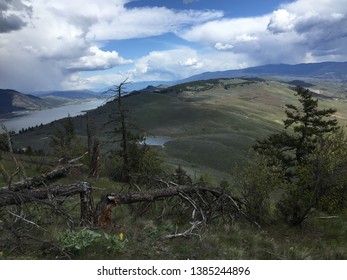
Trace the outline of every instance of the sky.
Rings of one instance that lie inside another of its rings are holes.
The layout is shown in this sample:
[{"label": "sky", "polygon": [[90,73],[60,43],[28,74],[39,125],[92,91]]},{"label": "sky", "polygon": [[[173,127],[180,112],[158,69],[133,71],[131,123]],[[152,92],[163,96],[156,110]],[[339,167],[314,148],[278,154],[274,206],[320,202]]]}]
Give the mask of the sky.
[{"label": "sky", "polygon": [[347,4],[345,0],[181,0],[0,0],[0,88],[10,88],[26,92],[63,89],[90,89],[99,90],[118,84],[126,79],[133,82],[148,81],[175,81],[204,72],[237,69],[266,64],[286,63],[290,64],[329,61],[347,61]]}]

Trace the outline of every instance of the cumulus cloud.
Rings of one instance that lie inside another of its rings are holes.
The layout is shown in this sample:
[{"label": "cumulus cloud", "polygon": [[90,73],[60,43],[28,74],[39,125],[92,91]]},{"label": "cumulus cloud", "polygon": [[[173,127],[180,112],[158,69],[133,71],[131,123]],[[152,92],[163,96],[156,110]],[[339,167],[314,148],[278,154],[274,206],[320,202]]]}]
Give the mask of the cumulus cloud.
[{"label": "cumulus cloud", "polygon": [[181,48],[165,51],[154,51],[149,53],[148,55],[141,58],[135,62],[135,68],[132,74],[134,80],[137,80],[138,76],[146,78],[143,80],[172,80],[179,79],[184,77],[192,71],[186,66],[192,66],[197,63],[198,60],[196,51],[190,48]]},{"label": "cumulus cloud", "polygon": [[31,1],[29,7],[28,1],[12,0],[0,0],[1,13],[0,18],[0,51],[1,63],[8,66],[0,68],[0,81],[1,87],[9,87],[24,91],[52,89],[74,84],[78,80],[87,79],[77,72],[109,69],[131,63],[131,60],[123,58],[121,52],[102,50],[102,40],[135,38],[159,35],[170,32],[174,33],[189,26],[222,17],[224,13],[215,11],[172,10],[165,8],[152,7],[127,9],[125,4],[132,0],[100,0],[96,1],[76,0],[54,0],[50,1],[40,0]]},{"label": "cumulus cloud", "polygon": [[214,47],[218,50],[224,51],[233,49],[235,47],[232,44],[224,43],[217,42]]},{"label": "cumulus cloud", "polygon": [[[221,11],[207,10],[177,10],[160,7],[127,8],[126,4],[134,0],[73,0],[30,0],[0,0],[0,50],[1,64],[7,67],[0,67],[0,87],[10,87],[22,90],[41,90],[64,87],[80,88],[84,86],[114,83],[127,77],[133,81],[148,80],[175,80],[206,71],[224,70],[269,63],[285,63],[314,62],[328,60],[347,60],[347,6],[345,0],[300,0],[285,2],[274,11],[256,17],[228,18]],[[195,42],[194,48],[167,44],[165,51],[153,51],[137,59],[127,59],[118,49],[106,51],[102,48],[104,41],[128,39],[162,35],[168,33],[172,33],[189,42]],[[194,0],[181,0],[188,4]]]},{"label": "cumulus cloud", "polygon": [[119,12],[118,14],[108,18],[101,19],[98,23],[93,26],[88,34],[88,38],[96,40],[114,39],[121,40],[119,39],[140,38],[154,36],[169,32],[177,33],[188,26],[223,17],[223,13],[216,11],[206,11],[184,10],[181,11],[171,10],[164,7],[155,7],[149,8],[136,8]]},{"label": "cumulus cloud", "polygon": [[290,14],[287,10],[283,9],[279,9],[279,10],[273,12],[272,16],[268,25],[268,30],[269,30],[275,33],[287,32],[293,30],[294,26],[294,21],[296,17],[295,15]]},{"label": "cumulus cloud", "polygon": [[210,21],[206,23],[195,26],[179,34],[181,37],[189,41],[197,41],[202,42],[206,44],[214,46],[218,43],[219,44],[224,44],[235,45],[240,42],[256,40],[257,35],[261,34],[266,31],[266,30],[270,17],[269,15],[265,15],[265,16],[250,18],[225,19]]},{"label": "cumulus cloud", "polygon": [[276,10],[271,13],[256,17],[219,19],[196,25],[180,33],[181,37],[189,41],[202,43],[217,50],[246,56],[246,60],[250,64],[277,63],[296,63],[308,61],[340,60],[347,60],[347,20],[347,6],[344,0],[298,0],[293,2],[283,4]]},{"label": "cumulus cloud", "polygon": [[[303,48],[302,59],[309,57],[309,61],[340,60],[347,60],[347,49],[344,47],[347,43],[347,7],[345,1],[341,0],[328,1],[326,0],[319,0],[315,1],[311,0],[299,0],[283,6],[282,15],[282,33],[287,34],[294,32],[303,39],[296,46]],[[292,46],[295,46],[295,42],[293,42]]]},{"label": "cumulus cloud", "polygon": [[117,51],[101,51],[97,46],[92,46],[89,50],[89,54],[85,56],[80,57],[77,62],[71,63],[66,69],[72,72],[85,71],[89,71],[102,70],[109,69],[120,65],[132,63],[132,60],[126,60],[118,55]]},{"label": "cumulus cloud", "polygon": [[130,76],[134,81],[145,80],[178,80],[207,71],[214,71],[232,69],[236,69],[249,66],[245,61],[246,56],[229,53],[217,53],[212,51],[208,52],[200,52],[194,49],[185,47],[175,49],[166,51],[158,51],[152,52],[148,55],[141,58],[135,62],[135,70],[131,72]]},{"label": "cumulus cloud", "polygon": [[203,63],[197,58],[195,57],[191,57],[193,58],[189,58],[182,62],[180,62],[181,65],[187,67],[191,67],[195,68],[200,69],[203,67]]}]

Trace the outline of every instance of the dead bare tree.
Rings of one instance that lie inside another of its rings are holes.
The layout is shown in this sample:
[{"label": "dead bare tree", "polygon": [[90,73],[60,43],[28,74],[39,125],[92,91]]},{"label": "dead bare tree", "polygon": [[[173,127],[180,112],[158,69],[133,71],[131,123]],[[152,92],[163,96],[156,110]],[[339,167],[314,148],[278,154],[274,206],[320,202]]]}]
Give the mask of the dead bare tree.
[{"label": "dead bare tree", "polygon": [[223,190],[198,186],[183,186],[173,185],[168,183],[169,186],[157,189],[153,189],[145,191],[135,192],[116,192],[105,195],[98,204],[95,211],[95,224],[101,228],[106,228],[110,226],[111,220],[112,208],[122,204],[130,204],[142,202],[149,202],[149,203],[162,200],[166,198],[174,197],[178,197],[182,200],[188,202],[192,211],[192,218],[195,220],[198,215],[201,222],[205,222],[223,216],[232,219],[244,219],[253,223],[252,219],[246,215],[243,210],[243,206],[240,200],[228,194]]},{"label": "dead bare tree", "polygon": [[119,123],[115,130],[116,133],[120,133],[121,136],[119,141],[120,143],[121,151],[120,155],[123,161],[123,163],[120,178],[122,181],[129,182],[130,180],[130,172],[131,167],[129,150],[130,142],[129,136],[130,134],[130,125],[128,121],[128,117],[127,113],[128,111],[125,107],[123,103],[123,99],[126,94],[124,87],[129,83],[127,78],[118,85],[112,88],[105,92],[108,93],[112,92],[113,96],[109,100],[116,100],[116,109],[117,119],[114,119],[107,123],[108,124],[116,122]]}]

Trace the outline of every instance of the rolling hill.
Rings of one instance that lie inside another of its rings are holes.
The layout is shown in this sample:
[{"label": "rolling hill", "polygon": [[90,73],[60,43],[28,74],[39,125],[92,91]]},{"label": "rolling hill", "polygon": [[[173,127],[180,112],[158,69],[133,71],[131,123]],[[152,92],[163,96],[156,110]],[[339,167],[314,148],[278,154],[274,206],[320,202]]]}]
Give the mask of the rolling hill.
[{"label": "rolling hill", "polygon": [[4,114],[11,113],[16,111],[25,110],[36,110],[40,109],[44,107],[47,107],[48,103],[44,100],[38,97],[31,95],[27,95],[14,90],[8,89],[0,89],[0,114]]}]

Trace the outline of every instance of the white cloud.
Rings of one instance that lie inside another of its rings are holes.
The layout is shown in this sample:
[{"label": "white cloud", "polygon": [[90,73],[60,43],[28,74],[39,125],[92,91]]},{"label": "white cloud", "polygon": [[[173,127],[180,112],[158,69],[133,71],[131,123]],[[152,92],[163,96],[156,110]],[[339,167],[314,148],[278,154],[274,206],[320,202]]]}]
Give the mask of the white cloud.
[{"label": "white cloud", "polygon": [[[231,69],[269,63],[295,63],[308,61],[313,62],[328,60],[347,60],[347,9],[346,0],[298,0],[285,3],[271,13],[256,17],[234,18],[226,18],[221,11],[175,10],[162,7],[127,8],[125,4],[133,0],[50,0],[16,0],[6,1],[0,0],[0,9],[5,12],[0,14],[0,52],[1,64],[7,67],[0,67],[0,87],[10,87],[22,90],[41,90],[72,86],[78,88],[84,86],[114,83],[125,76],[135,81],[158,79],[162,80],[179,79],[202,72]],[[108,51],[102,50],[102,40],[118,40],[166,34],[171,32],[189,42],[197,42],[191,48],[171,45],[171,50],[151,52],[137,60],[125,58],[117,49]],[[89,71],[87,77],[82,71]],[[100,70],[96,74],[91,70]]]},{"label": "white cloud", "polygon": [[250,66],[245,61],[246,56],[240,55],[236,55],[232,53],[212,52],[214,51],[204,52],[200,52],[191,48],[183,47],[167,51],[158,51],[152,52],[148,55],[141,58],[135,62],[135,70],[128,73],[131,73],[130,78],[135,81],[146,80],[177,80],[201,73],[201,72],[234,69]]},{"label": "white cloud", "polygon": [[189,41],[202,43],[219,51],[226,51],[245,56],[248,64],[283,63],[295,63],[304,62],[309,57],[309,61],[340,60],[347,60],[347,20],[347,6],[345,0],[298,0],[291,3],[285,3],[272,13],[257,17],[222,19],[215,20],[194,26],[180,33],[181,37]]},{"label": "white cloud", "polygon": [[201,52],[201,53],[191,48],[182,47],[176,49],[165,51],[154,51],[134,62],[135,67],[129,70],[120,72],[115,72],[110,70],[104,71],[107,73],[100,73],[88,75],[88,77],[76,74],[64,84],[65,87],[78,89],[81,88],[105,88],[121,82],[128,78],[131,82],[146,81],[167,81],[183,79],[190,76],[198,74],[202,72],[244,68],[251,66],[247,62],[247,56],[240,54],[235,54],[231,52]]},{"label": "white cloud", "polygon": [[[40,0],[30,1],[29,7],[29,1],[13,0],[0,3],[1,10],[6,10],[6,17],[0,17],[0,51],[1,63],[11,64],[5,68],[1,66],[0,73],[0,81],[1,87],[10,87],[25,91],[30,90],[42,90],[61,87],[69,84],[70,78],[77,71],[88,71],[100,69],[107,69],[132,62],[131,60],[123,58],[121,53],[115,51],[103,51],[96,40],[106,40],[143,37],[163,34],[169,32],[177,32],[187,26],[222,17],[223,13],[215,11],[172,10],[165,8],[140,8],[128,9],[124,5],[132,0],[100,0],[96,1],[76,0],[54,0],[50,1]],[[20,72],[20,82],[17,76]],[[6,21],[6,25],[2,24]]]},{"label": "white cloud", "polygon": [[102,70],[112,68],[120,65],[132,63],[132,60],[126,60],[118,55],[117,51],[101,51],[97,46],[93,46],[89,48],[89,54],[85,56],[80,57],[77,62],[71,63],[66,69],[72,72],[83,71],[87,71]]},{"label": "white cloud", "polygon": [[194,57],[191,57],[182,62],[180,62],[180,66],[181,65],[185,67],[191,67],[199,69],[202,68],[203,64],[198,58]]},{"label": "white cloud", "polygon": [[154,7],[150,8],[136,8],[129,10],[120,11],[117,15],[112,15],[112,17],[100,19],[98,23],[93,26],[88,34],[88,38],[96,40],[113,39],[121,40],[119,39],[139,38],[160,35],[164,33],[171,32],[175,33],[188,26],[208,21],[214,19],[223,17],[223,13],[216,11],[199,11],[189,10],[177,11],[168,9],[164,7]]},{"label": "white cloud", "polygon": [[235,47],[232,44],[224,43],[217,42],[214,47],[218,50],[222,51],[229,50],[233,49]]},{"label": "white cloud", "polygon": [[212,21],[199,25],[197,25],[181,33],[180,36],[185,39],[189,41],[196,41],[201,42],[214,47],[218,44],[216,47],[226,45],[231,45],[235,46],[238,42],[252,41],[256,40],[258,35],[266,32],[267,25],[271,16],[266,15],[261,17],[247,18],[228,19],[216,20]]},{"label": "white cloud", "polygon": [[118,84],[128,78],[127,73],[96,73],[88,77],[83,76],[79,73],[75,73],[70,75],[68,79],[64,80],[63,84],[62,84],[64,88],[73,89],[94,89],[98,90],[107,88],[112,86]]},{"label": "white cloud", "polygon": [[279,10],[273,12],[273,14],[268,25],[268,30],[269,30],[275,33],[287,32],[293,30],[294,26],[294,21],[296,17],[295,15],[290,14],[287,10],[283,9],[279,9]]},{"label": "white cloud", "polygon": [[135,81],[140,77],[144,80],[154,80],[158,79],[163,80],[173,80],[182,78],[188,75],[193,72],[190,66],[198,65],[196,63],[200,63],[195,50],[188,48],[180,48],[166,51],[154,51],[136,61],[135,64],[135,68],[132,74],[132,76]]}]

